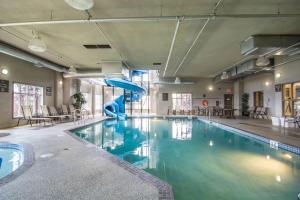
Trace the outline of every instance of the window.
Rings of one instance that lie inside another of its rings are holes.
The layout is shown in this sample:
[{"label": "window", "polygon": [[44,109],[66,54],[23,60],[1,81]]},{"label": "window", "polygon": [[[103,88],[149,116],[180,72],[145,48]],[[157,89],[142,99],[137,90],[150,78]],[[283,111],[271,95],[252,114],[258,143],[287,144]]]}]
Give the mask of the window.
[{"label": "window", "polygon": [[172,102],[173,110],[192,110],[192,94],[188,93],[173,93],[172,96]]},{"label": "window", "polygon": [[90,110],[89,107],[89,93],[82,93],[83,96],[86,101],[86,103],[82,105],[82,109],[90,111],[88,110]]},{"label": "window", "polygon": [[43,87],[41,87],[30,85],[17,83],[13,83],[13,118],[22,117],[21,105],[22,106],[32,106],[32,111],[33,115],[35,115],[39,113],[41,113],[41,107],[43,104]]},{"label": "window", "polygon": [[95,110],[97,111],[101,111],[102,109],[102,96],[100,95],[95,95]]}]

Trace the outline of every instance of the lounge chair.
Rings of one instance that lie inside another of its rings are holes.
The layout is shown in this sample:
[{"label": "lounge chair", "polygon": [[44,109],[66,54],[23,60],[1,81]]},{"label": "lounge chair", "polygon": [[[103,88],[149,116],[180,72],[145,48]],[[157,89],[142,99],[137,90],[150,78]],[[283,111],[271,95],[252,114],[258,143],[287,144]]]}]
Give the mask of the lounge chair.
[{"label": "lounge chair", "polygon": [[59,114],[54,106],[50,106],[49,108],[50,114],[50,116],[54,116],[60,118],[60,120],[67,118],[71,118],[73,116],[68,114],[63,114],[61,115]]},{"label": "lounge chair", "polygon": [[296,128],[296,127],[300,128],[300,110],[297,110],[295,116],[291,117],[285,117],[284,120],[284,127],[286,127],[286,123],[294,123],[294,127]]},{"label": "lounge chair", "polygon": [[[23,115],[23,119],[26,120],[27,120],[27,125],[29,122],[32,127],[32,122],[34,121],[38,123],[41,121],[44,123],[44,127],[46,122],[51,122],[52,126],[53,124],[53,120],[51,118],[47,117],[33,117],[32,114],[32,110],[30,106],[21,106],[22,113]],[[18,124],[19,126],[19,122],[18,120]]]},{"label": "lounge chair", "polygon": [[67,118],[63,115],[56,115],[50,114],[48,110],[48,106],[46,105],[42,105],[42,113],[43,117],[46,117],[54,119],[54,120],[57,119],[61,121],[65,118]]}]

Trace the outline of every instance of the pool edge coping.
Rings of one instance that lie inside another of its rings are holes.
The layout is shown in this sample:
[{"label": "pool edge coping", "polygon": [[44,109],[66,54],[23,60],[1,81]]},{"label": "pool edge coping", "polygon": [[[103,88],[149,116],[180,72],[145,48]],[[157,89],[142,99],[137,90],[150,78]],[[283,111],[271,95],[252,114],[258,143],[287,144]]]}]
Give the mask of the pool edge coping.
[{"label": "pool edge coping", "polygon": [[10,182],[14,180],[21,175],[27,171],[33,165],[35,161],[35,157],[34,150],[32,145],[27,143],[21,143],[17,144],[8,142],[1,142],[0,144],[7,145],[8,148],[12,148],[17,149],[23,152],[24,160],[21,166],[19,167],[15,170],[4,177],[0,179],[0,187],[1,187]]},{"label": "pool edge coping", "polygon": [[173,190],[171,185],[157,177],[143,170],[136,167],[130,163],[126,161],[122,160],[116,156],[102,149],[96,145],[85,140],[73,134],[71,131],[77,129],[111,119],[112,118],[106,118],[104,119],[98,120],[98,121],[85,124],[81,126],[77,126],[77,127],[65,130],[63,131],[66,133],[71,136],[71,137],[84,144],[93,146],[97,150],[100,152],[100,156],[101,156],[108,159],[115,164],[136,176],[146,183],[147,183],[155,187],[158,191],[158,196],[159,200],[174,200]]}]

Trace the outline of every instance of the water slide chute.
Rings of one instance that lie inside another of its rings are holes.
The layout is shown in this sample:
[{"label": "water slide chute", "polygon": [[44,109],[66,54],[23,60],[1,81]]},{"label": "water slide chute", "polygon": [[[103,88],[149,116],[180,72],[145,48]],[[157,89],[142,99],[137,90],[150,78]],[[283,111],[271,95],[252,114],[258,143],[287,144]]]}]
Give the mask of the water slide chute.
[{"label": "water slide chute", "polygon": [[[114,78],[110,79],[105,79],[105,83],[109,86],[112,86],[121,88],[131,92],[133,98],[130,99],[138,100],[142,95],[146,93],[145,89],[143,87],[139,86],[138,85],[127,80],[122,79],[118,78]],[[105,104],[104,107],[104,111],[106,115],[120,120],[125,120],[127,119],[127,115],[125,114],[125,98],[123,94],[116,99],[112,101]],[[126,99],[127,103],[129,99]]]}]

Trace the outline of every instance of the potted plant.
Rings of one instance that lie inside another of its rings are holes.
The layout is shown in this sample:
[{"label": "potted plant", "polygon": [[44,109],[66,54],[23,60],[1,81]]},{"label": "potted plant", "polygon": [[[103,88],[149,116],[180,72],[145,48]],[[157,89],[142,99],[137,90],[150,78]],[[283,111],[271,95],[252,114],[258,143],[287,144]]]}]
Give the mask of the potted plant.
[{"label": "potted plant", "polygon": [[72,97],[75,101],[76,102],[72,104],[74,105],[76,109],[81,109],[82,105],[86,103],[88,101],[86,101],[84,96],[81,92],[77,92],[79,93],[74,93],[76,94],[72,95]]},{"label": "potted plant", "polygon": [[249,116],[249,95],[248,93],[244,93],[242,96],[242,100],[241,98],[242,104],[242,116]]}]

